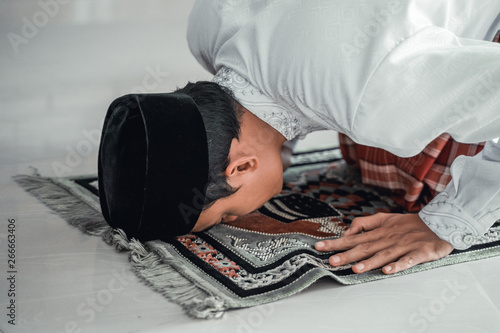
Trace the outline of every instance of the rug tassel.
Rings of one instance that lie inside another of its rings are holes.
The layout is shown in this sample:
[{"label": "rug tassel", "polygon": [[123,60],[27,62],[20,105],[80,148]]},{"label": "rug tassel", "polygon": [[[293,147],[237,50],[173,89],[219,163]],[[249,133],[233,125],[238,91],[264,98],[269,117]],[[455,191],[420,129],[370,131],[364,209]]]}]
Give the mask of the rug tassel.
[{"label": "rug tassel", "polygon": [[129,250],[129,242],[128,238],[125,233],[122,229],[109,228],[108,232],[103,233],[102,237],[106,244],[107,244],[113,247],[118,251],[124,251]]},{"label": "rug tassel", "polygon": [[69,191],[54,183],[50,178],[36,176],[22,175],[12,177],[19,185],[29,193],[34,196],[72,225],[76,227],[85,233],[96,236],[102,235],[105,231],[109,229],[109,226],[100,213],[78,198],[74,197],[73,195],[69,195]]},{"label": "rug tassel", "polygon": [[149,286],[160,293],[171,301],[182,306],[186,313],[193,318],[206,319],[220,318],[227,309],[223,301],[219,298],[208,294],[198,287],[191,281],[178,272],[174,267],[178,267],[183,264],[179,262],[174,263],[175,259],[171,258],[162,258],[135,239],[128,241],[127,237],[122,230],[118,229],[102,235],[106,242],[120,250],[125,250],[129,251],[129,260],[131,261],[134,272]]}]

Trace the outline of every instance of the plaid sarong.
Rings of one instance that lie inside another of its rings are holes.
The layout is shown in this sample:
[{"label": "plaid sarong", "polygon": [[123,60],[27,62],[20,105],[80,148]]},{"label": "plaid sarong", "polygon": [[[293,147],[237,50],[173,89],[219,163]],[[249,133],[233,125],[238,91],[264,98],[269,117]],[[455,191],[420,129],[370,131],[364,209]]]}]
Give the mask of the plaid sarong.
[{"label": "plaid sarong", "polygon": [[418,211],[430,201],[435,195],[444,190],[451,179],[450,167],[455,158],[461,155],[472,156],[478,153],[483,149],[484,143],[472,144],[464,144],[454,141],[449,134],[443,134],[427,145],[421,153],[409,158],[401,158],[382,149],[357,144],[345,135],[339,134],[340,147],[343,157],[348,164],[359,167],[363,183],[390,190],[392,199],[399,205],[403,207],[408,211]]}]

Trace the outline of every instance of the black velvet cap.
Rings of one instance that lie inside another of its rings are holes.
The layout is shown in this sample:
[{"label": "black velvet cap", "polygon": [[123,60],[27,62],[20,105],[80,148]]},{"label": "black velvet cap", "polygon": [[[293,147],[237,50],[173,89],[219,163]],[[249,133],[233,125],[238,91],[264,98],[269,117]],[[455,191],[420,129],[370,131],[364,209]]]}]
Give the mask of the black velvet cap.
[{"label": "black velvet cap", "polygon": [[161,94],[132,94],[123,96],[117,99],[110,105],[104,123],[99,150],[98,165],[99,196],[103,215],[111,227],[123,229],[129,238],[133,237],[143,241],[158,239],[166,239],[188,233],[194,227],[201,212],[208,178],[208,150],[206,133],[202,117],[194,100],[184,93],[165,93]]}]

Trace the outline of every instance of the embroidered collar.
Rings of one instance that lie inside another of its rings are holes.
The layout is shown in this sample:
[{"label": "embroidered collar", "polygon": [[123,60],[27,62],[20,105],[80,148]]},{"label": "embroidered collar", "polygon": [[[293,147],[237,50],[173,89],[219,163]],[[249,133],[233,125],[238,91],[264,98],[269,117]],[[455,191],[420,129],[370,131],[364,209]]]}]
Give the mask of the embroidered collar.
[{"label": "embroidered collar", "polygon": [[246,79],[231,69],[226,67],[222,67],[215,76],[212,81],[228,89],[233,92],[235,98],[241,105],[282,134],[289,141],[302,133],[298,118],[285,108],[279,105],[272,99],[266,95],[261,90],[254,86]]}]

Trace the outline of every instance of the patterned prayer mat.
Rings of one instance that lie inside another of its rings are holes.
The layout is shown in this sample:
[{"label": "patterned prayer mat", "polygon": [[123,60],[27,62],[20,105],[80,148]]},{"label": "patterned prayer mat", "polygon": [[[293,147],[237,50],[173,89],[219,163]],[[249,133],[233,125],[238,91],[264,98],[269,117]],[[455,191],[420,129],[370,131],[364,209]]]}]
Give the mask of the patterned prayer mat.
[{"label": "patterned prayer mat", "polygon": [[227,224],[218,225],[204,232],[185,235],[170,242],[152,241],[142,244],[136,240],[128,240],[122,230],[112,230],[106,223],[101,215],[98,201],[96,176],[68,178],[46,178],[38,176],[16,176],[18,183],[69,222],[88,234],[102,236],[105,241],[119,250],[128,251],[133,270],[152,288],[183,307],[188,315],[198,318],[218,318],[228,309],[254,306],[278,300],[301,291],[322,277],[329,277],[343,284],[356,284],[430,269],[437,267],[500,255],[500,220],[473,247],[465,251],[455,251],[445,258],[434,262],[422,264],[400,273],[388,276],[377,270],[361,274],[354,274],[351,269],[352,265],[332,267],[328,264],[329,253],[322,253],[315,250],[313,244],[321,239],[340,237],[353,217],[383,212],[402,212],[388,198],[373,189],[354,182],[340,180],[331,171],[308,173],[298,182],[285,185],[282,193],[272,199],[256,212]]},{"label": "patterned prayer mat", "polygon": [[284,173],[283,178],[285,183],[287,183],[298,180],[302,174],[306,172],[326,170],[325,169],[334,162],[342,160],[342,156],[339,147],[332,147],[328,148],[298,152],[294,152],[290,159],[291,165]]}]

